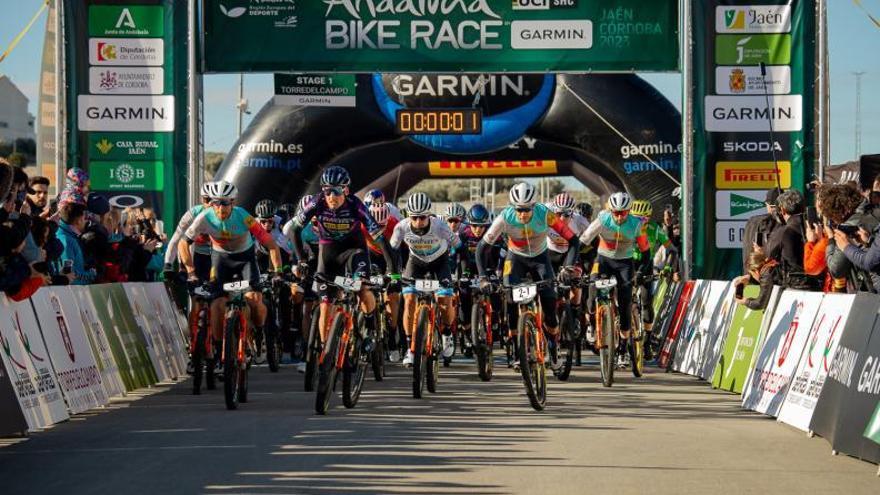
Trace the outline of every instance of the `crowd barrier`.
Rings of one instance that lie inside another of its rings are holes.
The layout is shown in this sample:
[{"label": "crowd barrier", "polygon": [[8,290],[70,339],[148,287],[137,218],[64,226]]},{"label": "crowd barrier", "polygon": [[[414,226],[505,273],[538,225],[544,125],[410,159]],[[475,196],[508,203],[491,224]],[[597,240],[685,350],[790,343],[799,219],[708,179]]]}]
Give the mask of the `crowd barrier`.
[{"label": "crowd barrier", "polygon": [[[880,296],[873,294],[827,294],[774,288],[767,309],[757,312],[735,302],[735,288],[732,282],[697,280],[684,283],[680,291],[675,290],[675,284],[661,281],[654,292],[661,298],[654,308],[668,308],[658,314],[657,326],[662,344],[659,366],[710,381],[713,387],[740,394],[743,408],[765,414],[794,427],[826,438],[835,451],[880,464]],[[759,287],[751,286],[745,289],[745,297],[757,297]]]},{"label": "crowd barrier", "polygon": [[175,309],[163,283],[127,283],[86,286],[43,287],[28,300],[15,303],[0,294],[0,435],[37,431],[66,420],[72,415],[107,405],[112,398],[124,396],[128,392],[185,376],[187,359],[185,319]]}]

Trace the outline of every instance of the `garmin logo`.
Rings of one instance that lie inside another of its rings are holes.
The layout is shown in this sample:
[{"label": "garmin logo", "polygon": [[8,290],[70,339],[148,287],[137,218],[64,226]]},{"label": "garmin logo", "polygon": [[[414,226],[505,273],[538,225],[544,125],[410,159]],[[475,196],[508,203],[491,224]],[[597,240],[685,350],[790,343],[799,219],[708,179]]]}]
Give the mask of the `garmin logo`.
[{"label": "garmin logo", "polygon": [[417,76],[403,74],[393,77],[392,87],[395,93],[400,96],[429,96],[433,97],[456,96],[474,96],[478,94],[482,96],[528,96],[532,93],[526,87],[523,75],[512,76],[506,75],[475,76],[458,75]]}]

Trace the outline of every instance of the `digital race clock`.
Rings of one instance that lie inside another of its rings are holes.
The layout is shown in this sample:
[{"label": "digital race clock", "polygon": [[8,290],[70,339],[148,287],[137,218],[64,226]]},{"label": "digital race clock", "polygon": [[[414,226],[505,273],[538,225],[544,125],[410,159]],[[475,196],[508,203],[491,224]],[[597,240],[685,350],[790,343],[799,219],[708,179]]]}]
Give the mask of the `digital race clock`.
[{"label": "digital race clock", "polygon": [[396,110],[396,133],[408,135],[449,135],[482,134],[482,113],[480,109],[421,109],[405,108]]}]

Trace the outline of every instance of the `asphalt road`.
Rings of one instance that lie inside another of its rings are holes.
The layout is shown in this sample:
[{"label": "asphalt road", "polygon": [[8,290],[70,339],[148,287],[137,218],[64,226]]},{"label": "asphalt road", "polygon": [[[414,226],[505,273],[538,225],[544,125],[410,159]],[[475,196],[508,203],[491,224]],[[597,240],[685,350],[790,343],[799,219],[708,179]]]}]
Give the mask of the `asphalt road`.
[{"label": "asphalt road", "polygon": [[289,367],[273,375],[265,367],[251,370],[251,400],[236,411],[224,410],[222,390],[191,397],[189,382],[161,387],[114,402],[108,409],[81,416],[24,440],[0,440],[0,494],[93,493],[166,495],[179,493],[354,494],[414,493],[423,494],[746,493],[880,493],[876,466],[842,456],[832,456],[828,443],[739,408],[738,396],[716,391],[694,378],[652,370],[643,380],[621,372],[613,388],[602,388],[595,365],[576,369],[567,384],[551,379],[547,409],[539,414],[530,408],[518,374],[501,366],[492,382],[482,383],[468,364],[461,361],[442,371],[439,393],[422,400],[412,400],[408,371],[394,366],[383,384],[369,378],[358,407],[347,411],[338,396],[328,417],[313,415],[314,394],[302,392],[302,376]]}]

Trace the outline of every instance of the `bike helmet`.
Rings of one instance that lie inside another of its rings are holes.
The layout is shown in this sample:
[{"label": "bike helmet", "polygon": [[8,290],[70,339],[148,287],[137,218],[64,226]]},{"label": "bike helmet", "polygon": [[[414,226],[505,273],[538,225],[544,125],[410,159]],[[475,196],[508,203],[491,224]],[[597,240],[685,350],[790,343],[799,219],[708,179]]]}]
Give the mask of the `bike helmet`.
[{"label": "bike helmet", "polygon": [[568,193],[564,192],[557,195],[554,200],[553,205],[554,211],[559,212],[571,210],[575,206],[575,202],[573,197]]},{"label": "bike helmet", "polygon": [[429,214],[432,206],[431,201],[427,194],[419,192],[420,193],[415,193],[410,196],[407,201],[407,209],[409,215],[424,215]]},{"label": "bike helmet", "polygon": [[588,203],[578,203],[576,207],[580,215],[588,219],[592,217],[593,213],[593,206]]},{"label": "bike helmet", "polygon": [[652,204],[648,201],[644,200],[637,200],[632,203],[632,214],[637,216],[644,217],[651,217],[653,212]]},{"label": "bike helmet", "polygon": [[628,193],[624,192],[616,192],[611,195],[608,201],[609,209],[613,212],[618,212],[630,210],[632,203],[631,197]]},{"label": "bike helmet", "polygon": [[375,221],[381,226],[383,227],[387,224],[390,213],[389,209],[387,204],[379,204],[373,203],[369,208],[370,213]]},{"label": "bike helmet", "polygon": [[534,185],[525,182],[521,182],[512,187],[509,193],[509,202],[515,207],[533,207],[536,203],[537,190]]},{"label": "bike helmet", "polygon": [[321,174],[321,186],[340,187],[344,187],[349,185],[351,181],[350,176],[347,170],[339,166],[330,166]]},{"label": "bike helmet", "polygon": [[383,192],[379,189],[370,189],[364,196],[363,202],[368,207],[373,204],[381,204],[385,203],[385,196]]},{"label": "bike helmet", "polygon": [[465,209],[461,204],[457,203],[452,203],[447,206],[444,216],[448,219],[451,218],[455,218],[464,219],[467,213]]},{"label": "bike helmet", "polygon": [[201,197],[206,198],[204,197],[210,198],[210,185],[212,182],[208,181],[210,182],[206,182],[202,185],[200,193]]},{"label": "bike helmet", "polygon": [[229,200],[234,200],[237,196],[237,190],[236,186],[228,181],[222,180],[223,181],[210,182],[208,190],[210,199]]},{"label": "bike helmet", "polygon": [[483,226],[491,224],[491,215],[487,208],[482,204],[476,203],[468,210],[466,219],[468,224],[474,226]]},{"label": "bike helmet", "polygon": [[256,218],[262,219],[266,219],[273,218],[276,214],[277,209],[276,204],[274,201],[267,199],[261,201],[256,205],[255,210],[255,214]]}]

